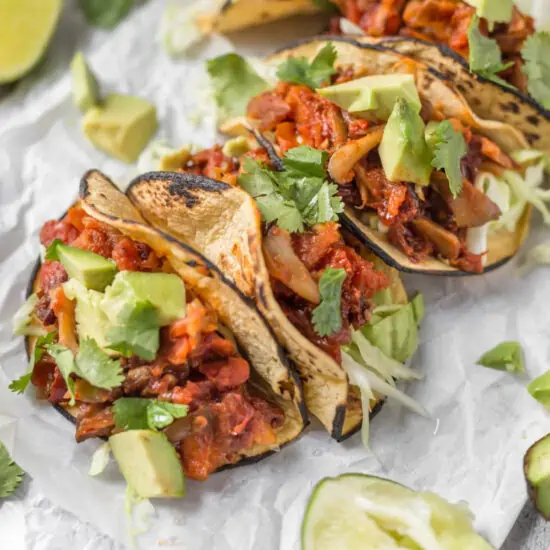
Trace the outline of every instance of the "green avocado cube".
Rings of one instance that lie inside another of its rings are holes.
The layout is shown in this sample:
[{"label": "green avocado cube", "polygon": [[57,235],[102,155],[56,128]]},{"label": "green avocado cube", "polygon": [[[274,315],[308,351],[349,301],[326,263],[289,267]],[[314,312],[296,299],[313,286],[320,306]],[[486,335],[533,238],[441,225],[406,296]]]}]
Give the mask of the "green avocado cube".
[{"label": "green avocado cube", "polygon": [[527,451],[524,461],[524,469],[525,477],[529,486],[529,491],[532,499],[539,512],[548,520],[550,520],[550,434],[538,441]]},{"label": "green avocado cube", "polygon": [[98,83],[95,77],[91,71],[82,53],[78,51],[74,56],[71,63],[72,85],[73,100],[76,105],[81,111],[85,112],[94,106],[98,105],[100,101],[100,92]]},{"label": "green avocado cube", "polygon": [[429,185],[432,171],[432,156],[425,140],[425,125],[418,112],[403,99],[399,99],[396,104],[386,125],[378,151],[386,177],[393,182],[409,182],[424,186]]},{"label": "green avocado cube", "polygon": [[118,270],[116,264],[112,261],[90,251],[84,250],[66,245],[62,243],[57,243],[55,252],[58,259],[65,269],[70,278],[78,281],[88,289],[95,290],[101,292],[112,282]]},{"label": "green avocado cube", "polygon": [[121,472],[129,486],[142,498],[180,498],[185,496],[185,478],[180,461],[174,448],[164,433],[147,430],[131,430],[114,435],[109,438],[111,449]]},{"label": "green avocado cube", "polygon": [[105,99],[100,106],[94,107],[87,112],[83,121],[83,130],[85,135],[97,148],[114,157],[129,163],[135,162],[145,147],[157,130],[158,124],[155,106],[144,99],[128,95],[110,94]]},{"label": "green avocado cube", "polygon": [[106,289],[102,304],[102,308],[109,318],[112,324],[117,324],[120,314],[127,308],[128,304],[133,305],[140,303],[147,302],[156,308],[160,326],[166,326],[175,320],[185,316],[186,304],[185,286],[180,276],[168,273],[157,273],[122,271],[117,274],[112,284]]},{"label": "green avocado cube", "polygon": [[371,111],[375,119],[382,120],[388,120],[398,99],[404,99],[416,113],[420,112],[421,106],[420,98],[415,83],[414,76],[409,74],[388,74],[368,76],[347,82],[316,90],[319,94],[350,113],[365,113]]}]

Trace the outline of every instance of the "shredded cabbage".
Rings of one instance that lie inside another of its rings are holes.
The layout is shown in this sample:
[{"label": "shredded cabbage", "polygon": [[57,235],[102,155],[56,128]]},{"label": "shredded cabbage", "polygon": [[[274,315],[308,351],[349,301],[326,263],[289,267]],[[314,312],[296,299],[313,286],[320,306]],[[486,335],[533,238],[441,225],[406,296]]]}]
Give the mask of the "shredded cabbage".
[{"label": "shredded cabbage", "polygon": [[36,305],[38,302],[38,296],[33,292],[15,314],[12,321],[14,334],[20,336],[39,336],[44,335],[48,332],[43,327],[39,326],[34,326],[31,324],[32,320],[32,314]]},{"label": "shredded cabbage", "polygon": [[204,34],[199,27],[197,23],[197,17],[200,13],[195,6],[187,6],[174,3],[169,3],[166,7],[161,21],[160,36],[163,46],[166,51],[170,56],[177,57],[186,53],[189,49],[203,38]]},{"label": "shredded cabbage", "polygon": [[127,519],[127,527],[126,529],[130,545],[133,549],[135,546],[135,537],[140,535],[148,531],[150,527],[150,517],[154,514],[155,510],[150,500],[142,497],[129,485],[127,484],[125,496],[125,511]]},{"label": "shredded cabbage", "polygon": [[105,469],[109,461],[110,457],[111,450],[109,442],[105,442],[95,451],[92,457],[90,468],[88,474],[90,476],[96,476],[102,473]]}]

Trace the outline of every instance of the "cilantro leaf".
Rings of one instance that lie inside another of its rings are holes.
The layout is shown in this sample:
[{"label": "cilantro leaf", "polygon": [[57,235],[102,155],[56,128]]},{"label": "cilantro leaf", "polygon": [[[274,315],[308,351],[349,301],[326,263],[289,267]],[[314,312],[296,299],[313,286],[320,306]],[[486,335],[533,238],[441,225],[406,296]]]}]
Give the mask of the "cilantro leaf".
[{"label": "cilantro leaf", "polygon": [[34,365],[40,360],[46,351],[45,347],[49,344],[53,343],[57,333],[53,331],[43,335],[39,336],[36,341],[34,348],[32,352],[29,367],[29,371],[17,379],[12,381],[9,386],[10,390],[18,394],[23,394],[31,380]]},{"label": "cilantro leaf", "polygon": [[48,261],[59,261],[59,257],[57,249],[58,244],[63,244],[63,242],[59,239],[54,239],[51,244],[47,247],[44,258]]},{"label": "cilantro leaf", "polygon": [[450,121],[446,120],[436,125],[432,131],[428,128],[427,144],[431,147],[433,153],[432,166],[438,170],[444,170],[448,180],[450,190],[454,198],[458,196],[462,190],[463,180],[461,168],[461,161],[467,152],[467,148],[465,140],[462,134],[454,129]]},{"label": "cilantro leaf", "polygon": [[255,199],[265,221],[276,222],[278,226],[290,232],[300,232],[304,230],[304,225],[312,226],[316,224],[338,220],[338,213],[343,212],[343,203],[341,198],[337,196],[338,187],[327,182],[326,164],[329,157],[326,152],[304,146],[300,146],[289,150],[283,160],[285,172],[277,172],[263,166],[248,157],[244,162],[243,171],[238,180],[239,185]]},{"label": "cilantro leaf", "polygon": [[325,167],[327,164],[329,155],[326,151],[318,150],[308,146],[299,146],[288,150],[282,161],[285,169],[292,174],[302,176],[311,177],[326,178],[326,171]]},{"label": "cilantro leaf", "polygon": [[329,78],[337,72],[334,66],[337,57],[337,53],[332,43],[328,42],[318,53],[311,63],[310,63],[306,57],[289,57],[281,64],[277,72],[277,76],[280,80],[297,84],[305,85],[313,89],[321,87]]},{"label": "cilantro leaf", "polygon": [[0,498],[10,497],[21,483],[24,473],[24,471],[13,461],[4,445],[0,440]]},{"label": "cilantro leaf", "polygon": [[120,360],[111,359],[109,355],[100,349],[95,340],[88,338],[80,339],[78,353],[76,357],[76,374],[89,382],[93,386],[98,388],[109,389],[117,387],[124,381]]},{"label": "cilantro leaf", "polygon": [[248,103],[251,99],[269,88],[269,84],[257,74],[248,62],[241,56],[234,53],[230,53],[212,59],[207,62],[207,70],[210,76],[215,93],[215,98],[223,118],[245,115]]},{"label": "cilantro leaf", "polygon": [[528,88],[530,95],[546,109],[550,109],[550,32],[538,32],[533,35],[528,37],[522,50],[522,55],[525,62],[523,69],[524,74],[526,74],[528,79]]},{"label": "cilantro leaf", "polygon": [[476,363],[479,365],[498,370],[505,370],[510,373],[520,373],[525,372],[521,345],[518,342],[511,341],[507,342],[503,342],[484,354]]},{"label": "cilantro leaf", "polygon": [[75,381],[70,375],[76,373],[76,365],[73,353],[69,348],[59,344],[49,344],[45,346],[46,350],[52,357],[55,361],[65,381],[69,393],[71,397],[69,403],[71,406],[75,404]]},{"label": "cilantro leaf", "polygon": [[145,301],[127,305],[118,316],[118,325],[110,328],[106,334],[108,347],[128,357],[134,354],[145,360],[151,361],[155,359],[159,346],[159,322],[158,313],[155,307],[149,302]]},{"label": "cilantro leaf", "polygon": [[312,319],[316,332],[322,336],[327,336],[337,332],[342,328],[341,298],[342,286],[347,275],[345,269],[328,267],[324,271],[319,282],[319,289],[321,300],[320,304],[313,310]]},{"label": "cilantro leaf", "polygon": [[93,25],[106,29],[112,29],[121,21],[125,18],[134,4],[135,0],[79,0],[80,6],[88,22]]},{"label": "cilantro leaf", "polygon": [[485,36],[480,32],[479,25],[479,18],[475,15],[467,31],[470,54],[469,56],[470,70],[477,73],[491,81],[510,88],[514,88],[513,86],[500,77],[496,74],[503,71],[514,65],[514,62],[503,64],[501,51],[497,41]]},{"label": "cilantro leaf", "polygon": [[126,430],[148,429],[155,430],[161,429],[169,425],[177,418],[181,418],[186,416],[189,408],[185,405],[180,405],[151,399],[139,398],[120,398],[113,403],[113,409],[116,427]]}]

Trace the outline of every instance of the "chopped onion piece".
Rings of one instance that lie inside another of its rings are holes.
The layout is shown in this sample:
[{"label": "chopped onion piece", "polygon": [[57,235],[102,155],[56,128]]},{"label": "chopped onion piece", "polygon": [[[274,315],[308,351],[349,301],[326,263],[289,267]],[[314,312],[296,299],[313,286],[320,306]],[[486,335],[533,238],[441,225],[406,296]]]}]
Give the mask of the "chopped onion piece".
[{"label": "chopped onion piece", "polygon": [[365,34],[362,28],[357,25],[348,19],[346,18],[340,18],[340,30],[343,34],[361,36]]}]

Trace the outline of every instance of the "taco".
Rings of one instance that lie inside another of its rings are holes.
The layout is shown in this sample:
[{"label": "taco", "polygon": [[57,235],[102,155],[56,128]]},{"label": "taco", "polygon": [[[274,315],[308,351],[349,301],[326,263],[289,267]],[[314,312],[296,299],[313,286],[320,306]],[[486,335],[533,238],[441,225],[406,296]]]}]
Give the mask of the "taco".
[{"label": "taco", "polygon": [[[261,147],[248,148],[242,137],[223,146],[197,152],[184,149],[164,159],[161,167],[180,172],[150,172],[135,179],[127,190],[129,198],[151,224],[196,248],[223,271],[248,297],[253,298],[296,365],[303,383],[306,405],[335,439],[341,440],[355,432],[362,424],[366,441],[369,416],[378,410],[384,396],[396,397],[416,411],[423,410],[395,387],[394,380],[419,378],[418,374],[401,364],[414,353],[417,345],[417,328],[423,312],[422,296],[417,296],[410,303],[397,273],[371,254],[356,239],[340,230],[336,213],[341,207],[341,200],[333,196],[334,190],[323,177],[324,167],[311,148],[295,149],[295,171],[276,172],[277,165]],[[306,177],[307,187],[300,186]]]},{"label": "taco", "polygon": [[[11,385],[13,390],[22,391],[30,379],[40,397],[46,399],[75,423],[78,443],[92,437],[110,437],[110,442],[134,430],[147,430],[146,439],[164,435],[176,452],[186,477],[203,480],[220,468],[259,460],[297,438],[308,422],[299,380],[261,313],[213,265],[193,249],[147,225],[130,201],[99,171],[89,171],[81,182],[80,199],[60,221],[47,221],[39,237],[47,249],[45,260],[37,266],[23,320],[19,322],[18,334],[27,334],[32,371]],[[114,453],[125,476],[124,465]]]},{"label": "taco", "polygon": [[328,173],[346,206],[340,222],[387,263],[403,271],[440,275],[460,275],[480,273],[496,268],[514,256],[527,235],[532,204],[550,221],[550,213],[544,203],[549,193],[538,188],[544,183],[545,151],[530,150],[526,137],[514,126],[476,116],[462,97],[451,88],[440,73],[420,61],[378,46],[344,39],[315,39],[279,52],[267,61],[278,66],[278,85],[250,98],[245,118],[230,119],[220,126],[223,132],[235,134],[251,131],[270,141],[279,158],[301,143],[326,153]]}]

